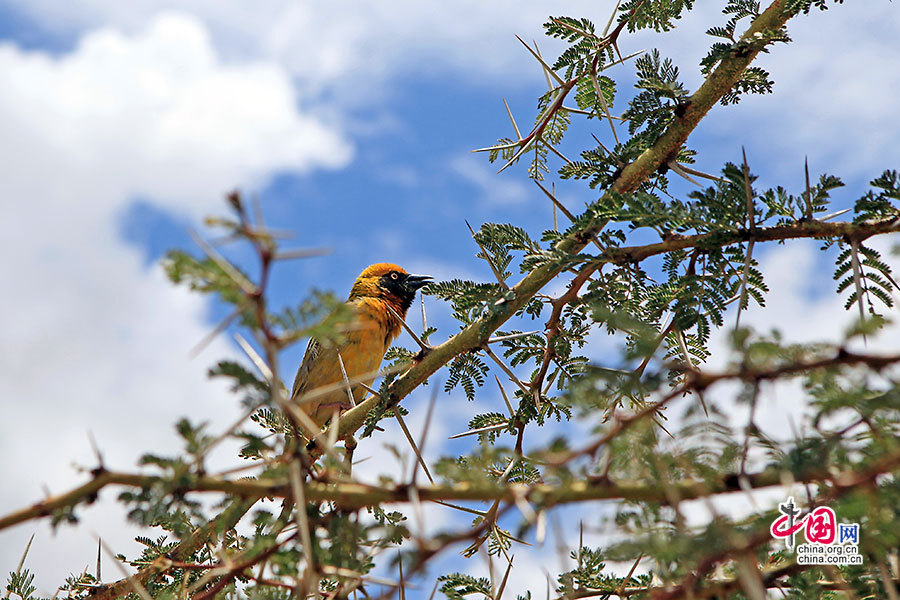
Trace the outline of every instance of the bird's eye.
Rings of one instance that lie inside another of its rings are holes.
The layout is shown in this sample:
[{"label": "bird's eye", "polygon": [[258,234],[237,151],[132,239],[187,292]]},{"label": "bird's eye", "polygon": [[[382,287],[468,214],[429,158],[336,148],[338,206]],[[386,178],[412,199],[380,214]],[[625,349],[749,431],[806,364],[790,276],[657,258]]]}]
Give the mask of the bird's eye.
[{"label": "bird's eye", "polygon": [[396,280],[399,278],[399,274],[397,272],[393,272],[390,274],[390,278],[394,280]]}]

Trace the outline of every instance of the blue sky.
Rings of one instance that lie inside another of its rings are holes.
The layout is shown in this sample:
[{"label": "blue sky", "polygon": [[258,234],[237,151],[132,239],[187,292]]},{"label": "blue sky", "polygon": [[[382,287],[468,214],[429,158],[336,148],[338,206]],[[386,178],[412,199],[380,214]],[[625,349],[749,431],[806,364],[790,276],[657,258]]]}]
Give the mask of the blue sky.
[{"label": "blue sky", "polygon": [[[167,247],[190,247],[187,227],[200,228],[202,216],[223,211],[222,195],[235,187],[259,196],[270,224],[295,231],[297,245],[332,248],[330,256],[280,266],[272,289],[276,304],[298,304],[313,286],[345,295],[355,275],[370,262],[390,261],[438,277],[492,278],[486,265],[477,261],[464,219],[518,223],[536,236],[551,225],[549,204],[519,168],[501,173],[471,151],[512,132],[501,99],[506,98],[523,129],[531,122],[536,98],[545,88],[542,74],[512,34],[537,40],[547,55],[559,46],[541,37],[540,25],[551,11],[605,22],[613,2],[464,2],[440,4],[269,1],[253,7],[234,2],[110,1],[1,0],[0,13],[0,156],[5,164],[0,193],[7,217],[0,223],[1,275],[13,291],[0,299],[5,331],[0,343],[0,396],[7,419],[0,441],[5,457],[0,512],[5,512],[84,479],[71,464],[93,465],[87,431],[93,432],[110,466],[129,470],[143,449],[174,443],[170,425],[183,413],[221,428],[237,415],[237,405],[221,385],[205,380],[206,366],[237,351],[227,339],[219,339],[192,361],[186,355],[221,315],[221,308],[169,286],[155,264]],[[849,184],[835,195],[847,206],[884,167],[900,168],[895,90],[900,89],[896,42],[900,34],[895,5],[880,0],[801,18],[790,28],[797,44],[776,47],[761,60],[776,80],[776,95],[747,99],[736,108],[716,108],[690,140],[702,170],[716,172],[726,160],[739,161],[741,145],[764,185],[802,186],[802,158],[808,154],[812,174],[828,170]],[[748,314],[749,324],[787,327],[797,339],[836,338],[848,319],[830,288],[831,264],[817,256],[814,243],[766,249],[761,255],[775,294],[767,311]],[[38,532],[29,562],[45,591],[84,564],[99,532],[118,552],[132,552],[134,531],[120,525],[109,492],[98,506],[84,511],[83,525],[51,536],[48,527],[28,525],[0,533],[0,572],[13,568],[30,533]],[[702,33],[719,7],[707,2],[673,34],[627,36],[619,43],[623,53],[658,47],[679,65],[691,90],[700,82],[697,64],[711,41]],[[435,458],[451,448],[437,442],[464,428],[468,417],[497,399],[491,391],[472,406],[456,393],[441,397],[429,455]],[[597,195],[579,182],[558,182],[559,196],[574,210]],[[427,300],[439,340],[456,330],[443,307]],[[593,123],[573,133],[572,150],[592,132],[608,138],[606,125]],[[284,357],[284,371],[292,371],[303,352],[299,345]],[[628,68],[617,71],[620,93],[630,95]],[[602,362],[606,347],[599,339],[591,357]],[[371,452],[384,457],[381,440],[372,440]],[[414,430],[421,429],[421,409],[411,419]],[[450,523],[437,513],[429,522]]]}]

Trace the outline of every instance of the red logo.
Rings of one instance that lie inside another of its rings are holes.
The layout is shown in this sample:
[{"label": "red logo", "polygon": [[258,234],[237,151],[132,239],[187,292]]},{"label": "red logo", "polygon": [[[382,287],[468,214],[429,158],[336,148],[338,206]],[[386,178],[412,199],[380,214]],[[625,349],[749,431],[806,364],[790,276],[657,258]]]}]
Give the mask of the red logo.
[{"label": "red logo", "polygon": [[771,523],[770,532],[772,536],[779,539],[788,538],[786,542],[789,549],[793,549],[794,543],[794,535],[799,531],[803,530],[808,543],[831,544],[835,542],[837,534],[837,524],[835,512],[829,507],[825,506],[817,508],[800,518],[800,511],[794,504],[792,497],[787,502],[779,506],[782,516]]},{"label": "red logo", "polygon": [[835,512],[829,507],[819,507],[814,510],[808,515],[805,535],[808,542],[813,543],[829,544],[833,543],[836,537],[836,533],[837,525]]},{"label": "red logo", "polygon": [[[789,497],[787,501],[778,505],[781,515],[770,524],[770,533],[774,538],[783,539],[787,549],[796,554],[796,560],[798,565],[862,565],[863,557],[859,552],[859,523],[837,523],[835,510],[827,506],[820,506],[806,513],[795,503],[793,497]],[[807,543],[795,543],[795,538],[798,532],[803,532]]]}]

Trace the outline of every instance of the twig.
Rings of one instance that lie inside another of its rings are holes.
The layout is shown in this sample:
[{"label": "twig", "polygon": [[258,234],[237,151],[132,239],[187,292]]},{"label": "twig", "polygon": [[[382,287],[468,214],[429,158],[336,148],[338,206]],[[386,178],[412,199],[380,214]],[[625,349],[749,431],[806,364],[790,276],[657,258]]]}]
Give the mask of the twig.
[{"label": "twig", "polygon": [[546,324],[546,344],[541,364],[530,385],[531,391],[539,397],[550,363],[556,354],[554,341],[561,331],[561,317],[563,309],[577,298],[581,288],[594,272],[596,268],[592,265],[587,265],[580,270],[570,283],[566,292],[552,302],[552,309],[551,314]]},{"label": "twig", "polygon": [[876,562],[877,567],[881,576],[884,588],[889,600],[900,600],[900,594],[894,584],[893,578],[888,567],[882,559],[878,558]]},{"label": "twig", "polygon": [[277,252],[272,259],[281,261],[307,258],[323,256],[330,254],[333,251],[329,248],[315,248],[311,249],[297,249]]},{"label": "twig", "polygon": [[497,375],[494,376],[496,381],[502,397],[506,405],[509,412],[511,418],[515,416],[515,411],[512,406],[508,397]]},{"label": "twig", "polygon": [[267,363],[262,358],[243,336],[236,332],[233,337],[249,359],[253,362],[261,375],[273,386],[277,384],[273,380],[273,374]]},{"label": "twig", "polygon": [[[539,181],[534,180],[534,182],[551,201],[554,207],[558,209],[572,222],[576,220],[575,216],[556,198],[555,193],[552,193],[545,188]],[[601,252],[605,249],[603,248],[596,236],[592,236],[591,241]]]},{"label": "twig", "polygon": [[720,177],[706,173],[690,167],[683,163],[676,163],[681,170],[689,174],[710,180],[722,183],[725,183],[727,180],[721,177]]},{"label": "twig", "polygon": [[614,122],[611,117],[611,112],[599,83],[596,72],[596,68],[591,68],[590,73],[591,78],[595,91],[595,93],[602,106],[604,113],[607,118],[615,141],[617,145],[620,144],[615,127]]},{"label": "twig", "polygon": [[552,77],[560,87],[566,84],[543,59],[540,54],[531,48],[522,38],[517,35],[515,36],[534,58],[537,60],[544,70],[545,74]]},{"label": "twig", "polygon": [[188,353],[189,357],[193,358],[200,354],[205,348],[241,314],[241,312],[247,308],[246,302],[237,308],[225,318],[219,322],[219,324],[198,342]]},{"label": "twig", "polygon": [[[853,273],[854,284],[857,297],[857,303],[861,321],[865,319],[862,277],[862,270],[858,256],[858,242],[855,240],[851,240],[851,258]],[[865,342],[866,338],[864,333],[863,339]]]},{"label": "twig", "polygon": [[695,185],[700,188],[704,187],[697,181],[674,159],[671,159],[666,165],[675,173],[680,176],[687,181]]},{"label": "twig", "polygon": [[827,221],[852,211],[852,208],[845,209],[830,213],[818,219],[820,221]]},{"label": "twig", "polygon": [[[786,476],[797,482],[831,482],[832,493],[840,493],[876,479],[882,474],[895,470],[900,464],[900,449],[895,449],[839,472],[820,465],[790,471],[780,467],[770,467],[754,473],[730,473],[711,480],[689,478],[669,484],[679,499],[686,500],[724,493],[744,493],[746,488],[761,488],[782,485]],[[640,500],[667,503],[671,494],[658,485],[626,481],[611,482],[604,480],[572,480],[564,484],[534,484],[526,487],[523,498],[539,499],[542,508],[560,504],[605,499]],[[306,483],[302,491],[306,502],[333,502],[336,506],[351,509],[393,502],[409,502],[409,484],[374,486],[351,482],[313,482]],[[107,471],[64,495],[46,500],[31,507],[0,518],[0,530],[28,520],[48,515],[54,510],[75,505],[108,485],[121,485],[137,488],[144,488],[165,483],[166,479],[156,476]],[[522,485],[499,482],[474,485],[460,484],[416,487],[418,497],[423,501],[515,501],[515,495],[522,493]],[[188,485],[178,488],[187,491],[203,491],[245,496],[244,503],[264,497],[292,497],[295,493],[285,478],[231,481],[201,476]],[[224,522],[229,525],[245,504],[234,509]],[[550,456],[547,461],[550,466],[571,460],[568,455],[565,461]],[[181,551],[171,553],[173,560],[180,560],[186,555]],[[518,458],[514,457],[504,472],[507,477]],[[586,453],[577,451],[572,457]]]},{"label": "twig", "polygon": [[[751,238],[748,243],[746,256],[743,267],[740,288],[740,298],[738,303],[735,329],[739,328],[740,318],[747,296],[747,287],[749,275],[749,271],[752,260],[752,254],[754,246],[754,240]],[[742,168],[747,202],[747,216],[751,233],[756,231],[753,197],[749,175],[749,166],[747,160],[745,149],[742,148],[743,158]]]}]

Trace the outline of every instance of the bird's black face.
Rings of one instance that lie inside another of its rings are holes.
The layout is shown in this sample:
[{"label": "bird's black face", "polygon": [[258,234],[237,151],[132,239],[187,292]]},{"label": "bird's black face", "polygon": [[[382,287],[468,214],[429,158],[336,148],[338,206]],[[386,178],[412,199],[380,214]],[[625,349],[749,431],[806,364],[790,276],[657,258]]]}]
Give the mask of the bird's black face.
[{"label": "bird's black face", "polygon": [[414,298],[417,291],[431,281],[433,277],[421,275],[408,274],[397,271],[392,271],[380,277],[378,287],[401,300],[404,310],[410,306]]}]

